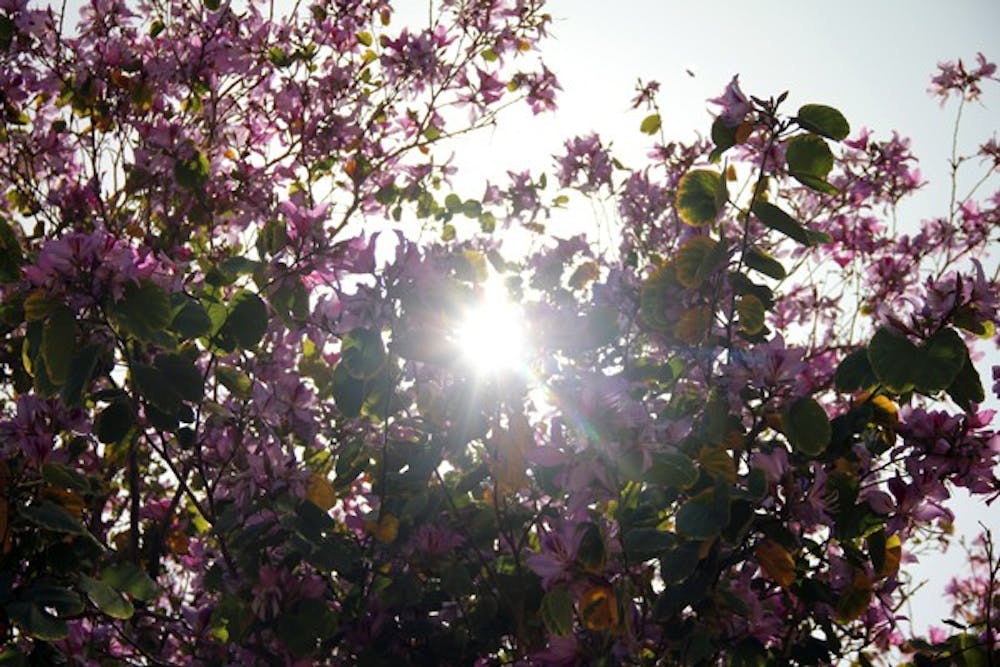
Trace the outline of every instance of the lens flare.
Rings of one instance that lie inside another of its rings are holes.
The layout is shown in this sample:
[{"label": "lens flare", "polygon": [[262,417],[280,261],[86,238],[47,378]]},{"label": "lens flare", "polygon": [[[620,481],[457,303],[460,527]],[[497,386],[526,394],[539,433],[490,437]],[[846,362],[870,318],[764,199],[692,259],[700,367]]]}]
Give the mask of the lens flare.
[{"label": "lens flare", "polygon": [[455,337],[465,363],[477,373],[483,375],[496,375],[524,371],[525,361],[525,323],[523,313],[519,307],[509,302],[500,288],[487,289],[486,297],[481,303],[469,309],[456,330]]}]

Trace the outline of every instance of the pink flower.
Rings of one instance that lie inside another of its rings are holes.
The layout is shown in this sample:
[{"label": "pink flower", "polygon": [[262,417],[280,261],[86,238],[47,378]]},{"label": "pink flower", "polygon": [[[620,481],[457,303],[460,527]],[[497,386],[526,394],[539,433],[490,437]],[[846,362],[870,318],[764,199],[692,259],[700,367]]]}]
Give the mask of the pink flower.
[{"label": "pink flower", "polygon": [[560,582],[568,581],[571,575],[570,571],[575,561],[585,533],[576,523],[563,523],[560,529],[547,532],[541,537],[541,552],[530,556],[525,561],[529,568],[537,574],[542,580],[543,587],[547,589]]},{"label": "pink flower", "polygon": [[740,89],[737,75],[735,75],[730,82],[721,96],[708,100],[709,103],[722,107],[719,117],[727,127],[735,127],[740,125],[753,108],[750,101]]}]

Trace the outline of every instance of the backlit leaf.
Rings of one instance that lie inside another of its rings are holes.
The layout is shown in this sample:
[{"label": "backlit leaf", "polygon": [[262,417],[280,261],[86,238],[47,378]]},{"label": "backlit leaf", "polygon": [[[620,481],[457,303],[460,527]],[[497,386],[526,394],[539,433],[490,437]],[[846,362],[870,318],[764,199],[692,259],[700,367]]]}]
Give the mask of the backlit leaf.
[{"label": "backlit leaf", "polygon": [[793,448],[797,451],[810,456],[816,456],[825,450],[829,444],[832,436],[832,428],[828,417],[822,406],[816,401],[809,397],[801,397],[789,405],[783,414],[782,423],[785,434]]},{"label": "backlit leaf", "polygon": [[259,296],[247,290],[241,290],[233,298],[229,305],[227,317],[220,333],[224,336],[229,335],[242,349],[251,349],[255,348],[266,331],[268,319],[267,308]]},{"label": "backlit leaf", "polygon": [[710,170],[691,170],[681,178],[677,188],[676,205],[679,216],[684,223],[695,226],[700,226],[715,221],[720,211],[719,194],[722,188],[722,179],[720,173]]},{"label": "backlit leaf", "polygon": [[574,610],[572,598],[564,585],[553,588],[546,592],[542,599],[540,610],[541,616],[547,630],[552,634],[559,636],[568,636],[573,630]]},{"label": "backlit leaf", "polygon": [[112,306],[112,312],[118,323],[126,333],[145,341],[151,341],[155,334],[165,328],[171,321],[173,313],[168,295],[160,286],[148,280],[144,280],[138,284],[128,283],[125,288],[123,297]]},{"label": "backlit leaf", "polygon": [[849,123],[840,111],[832,107],[818,104],[808,104],[802,106],[798,111],[796,120],[804,129],[837,141],[846,139],[850,132]]},{"label": "backlit leaf", "polygon": [[46,320],[43,328],[40,352],[44,360],[49,379],[57,386],[61,386],[66,383],[75,354],[76,342],[76,320],[73,314],[68,308],[60,306],[54,309]]},{"label": "backlit leaf", "polygon": [[785,278],[787,274],[782,264],[769,255],[761,251],[754,248],[749,248],[743,258],[745,263],[749,268],[757,271],[777,280],[781,280]]},{"label": "backlit leaf", "polygon": [[661,118],[659,114],[650,114],[643,119],[640,125],[640,131],[645,134],[652,135],[657,133],[661,127]]},{"label": "backlit leaf", "polygon": [[5,610],[8,616],[27,636],[43,641],[58,641],[68,637],[68,628],[65,621],[49,613],[39,605],[21,601],[7,603]]},{"label": "backlit leaf", "polygon": [[691,288],[697,287],[723,263],[727,256],[727,249],[725,244],[721,244],[707,237],[701,236],[689,239],[679,248],[675,259],[676,275],[679,282],[686,287]]},{"label": "backlit leaf", "polygon": [[740,328],[748,334],[752,335],[758,333],[763,330],[765,323],[765,316],[766,312],[762,303],[753,295],[748,294],[738,297],[736,305],[736,309],[739,319]]},{"label": "backlit leaf", "polygon": [[588,630],[597,632],[610,630],[618,625],[619,617],[617,598],[612,588],[606,585],[598,585],[585,590],[580,596],[578,604],[580,615],[584,625]]},{"label": "backlit leaf", "polygon": [[836,370],[834,377],[835,385],[838,391],[846,393],[851,393],[871,387],[878,381],[871,366],[866,348],[862,348],[854,351],[842,360]]},{"label": "backlit leaf", "polygon": [[934,392],[948,388],[960,373],[968,358],[968,350],[964,342],[955,330],[949,327],[940,330],[924,343],[920,348],[922,360],[916,368],[915,383],[918,390],[925,392]]},{"label": "backlit leaf", "polygon": [[131,429],[135,422],[135,415],[130,400],[122,398],[114,401],[96,415],[94,429],[99,441],[108,444],[121,441]]},{"label": "backlit leaf", "polygon": [[134,612],[133,605],[117,591],[103,581],[82,575],[80,582],[80,586],[90,599],[93,604],[105,614],[114,618],[125,620],[131,618]]},{"label": "backlit leaf", "polygon": [[755,550],[756,557],[762,569],[766,572],[768,576],[783,588],[788,589],[795,580],[795,563],[791,554],[780,544],[773,540],[767,539],[760,543]]},{"label": "backlit leaf", "polygon": [[855,570],[853,578],[849,587],[840,593],[836,605],[836,620],[841,623],[848,623],[862,616],[868,608],[872,595],[872,583],[866,574],[861,570]]},{"label": "backlit leaf", "polygon": [[825,140],[815,135],[810,134],[806,135],[797,135],[789,140],[786,147],[786,156],[789,172],[792,176],[804,175],[824,179],[831,170],[834,163],[833,155]]},{"label": "backlit leaf", "polygon": [[753,212],[764,225],[785,235],[803,245],[810,246],[814,244],[814,240],[809,231],[779,207],[764,201],[757,201],[752,208]]}]

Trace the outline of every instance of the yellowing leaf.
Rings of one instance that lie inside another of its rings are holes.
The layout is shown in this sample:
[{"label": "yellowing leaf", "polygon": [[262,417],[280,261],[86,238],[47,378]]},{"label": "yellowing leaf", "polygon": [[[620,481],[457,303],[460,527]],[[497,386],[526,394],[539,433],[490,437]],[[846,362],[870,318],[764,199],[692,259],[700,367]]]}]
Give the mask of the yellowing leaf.
[{"label": "yellowing leaf", "polygon": [[305,498],[325,511],[333,507],[336,501],[336,494],[331,484],[324,475],[314,472],[310,477]]},{"label": "yellowing leaf", "polygon": [[694,346],[704,340],[712,321],[712,309],[707,306],[696,306],[685,311],[674,326],[674,335],[681,341]]},{"label": "yellowing leaf", "polygon": [[72,491],[54,486],[47,485],[41,489],[41,496],[46,499],[58,505],[79,519],[86,505],[82,497],[78,494]]},{"label": "yellowing leaf", "polygon": [[380,542],[384,544],[388,544],[394,542],[398,535],[399,525],[399,521],[397,517],[387,512],[382,514],[378,521],[366,521],[365,525],[369,532]]},{"label": "yellowing leaf", "polygon": [[640,125],[640,131],[645,134],[652,135],[659,131],[661,127],[661,118],[659,114],[650,114],[643,119]]},{"label": "yellowing leaf", "polygon": [[698,461],[701,467],[716,476],[721,477],[733,485],[736,482],[737,474],[736,462],[728,451],[720,448],[704,447],[700,450],[698,457]]},{"label": "yellowing leaf", "polygon": [[863,615],[868,608],[872,595],[872,583],[862,570],[856,570],[851,584],[846,590],[842,591],[836,606],[836,620],[840,623],[847,623],[856,619]]},{"label": "yellowing leaf", "polygon": [[893,534],[886,539],[885,550],[885,562],[878,574],[883,577],[889,577],[895,575],[898,571],[900,565],[902,552],[901,544],[901,540],[898,534]]},{"label": "yellowing leaf", "polygon": [[759,544],[755,550],[755,554],[759,564],[766,574],[783,588],[788,589],[795,580],[795,564],[792,556],[781,544],[769,539]]},{"label": "yellowing leaf", "polygon": [[751,294],[744,294],[737,299],[736,310],[739,317],[739,323],[742,330],[748,334],[753,335],[758,333],[764,328],[765,322],[765,309],[763,303],[755,296]]},{"label": "yellowing leaf", "polygon": [[580,616],[586,628],[592,631],[607,631],[618,625],[619,617],[617,599],[611,587],[606,585],[598,585],[585,590],[580,597],[578,603]]},{"label": "yellowing leaf", "polygon": [[717,248],[718,243],[707,237],[694,237],[685,242],[678,250],[675,261],[677,279],[684,287],[693,288],[699,286],[719,263]]},{"label": "yellowing leaf", "polygon": [[573,289],[582,289],[598,278],[600,271],[596,262],[588,261],[579,266],[570,277],[569,284]]}]

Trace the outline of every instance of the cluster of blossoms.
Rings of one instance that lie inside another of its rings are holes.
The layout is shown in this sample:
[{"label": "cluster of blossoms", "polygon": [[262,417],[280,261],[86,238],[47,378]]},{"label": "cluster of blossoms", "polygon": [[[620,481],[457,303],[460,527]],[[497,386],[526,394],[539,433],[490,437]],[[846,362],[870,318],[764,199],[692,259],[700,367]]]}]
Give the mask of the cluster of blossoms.
[{"label": "cluster of blossoms", "polygon": [[[558,80],[532,53],[551,21],[538,0],[442,0],[423,25],[398,26],[385,0],[329,0],[280,16],[265,3],[91,2],[70,35],[68,19],[17,0],[0,5],[0,189],[0,378],[7,401],[0,416],[0,622],[4,660],[90,665],[125,664],[829,664],[843,657],[871,662],[893,646],[932,661],[991,650],[991,616],[976,612],[965,634],[905,642],[899,610],[910,592],[904,566],[933,524],[953,519],[946,502],[956,486],[992,501],[999,492],[1000,445],[970,342],[995,330],[1000,291],[980,259],[997,237],[997,196],[961,202],[911,235],[891,237],[886,214],[923,183],[906,139],[851,132],[837,109],[747,97],[735,76],[719,98],[710,140],[655,145],[641,168],[626,170],[596,134],[569,139],[552,175],[516,170],[477,200],[446,192],[455,167],[439,157],[439,146],[452,135],[492,123],[501,107],[520,98],[536,113],[554,109]],[[488,373],[472,367],[460,350],[463,320],[497,290],[517,298],[531,327],[522,362]],[[619,247],[602,254],[585,235],[550,239],[541,223],[578,195],[612,203],[620,222]],[[977,70],[943,65],[935,89],[974,100],[996,69],[981,56]],[[987,571],[953,585],[957,597],[994,593],[995,560],[988,556]],[[658,134],[657,83],[641,84],[633,105],[653,110],[642,131]],[[441,239],[432,243],[378,229],[414,217]],[[536,234],[532,253],[513,257],[495,230]]]}]

